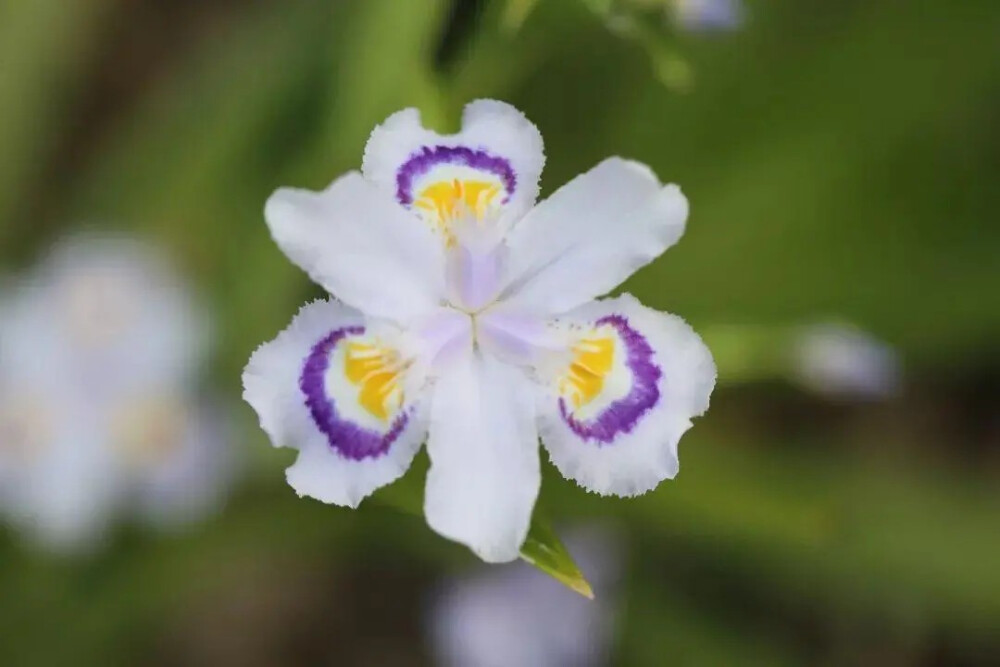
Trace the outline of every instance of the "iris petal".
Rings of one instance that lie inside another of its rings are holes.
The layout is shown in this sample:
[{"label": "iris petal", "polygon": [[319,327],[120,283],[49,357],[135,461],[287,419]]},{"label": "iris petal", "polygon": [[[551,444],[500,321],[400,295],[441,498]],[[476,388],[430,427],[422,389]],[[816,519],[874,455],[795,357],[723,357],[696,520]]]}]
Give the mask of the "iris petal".
[{"label": "iris petal", "polygon": [[565,476],[600,494],[635,495],[653,489],[661,480],[674,477],[678,470],[677,448],[679,439],[691,425],[691,419],[706,411],[717,373],[710,353],[695,332],[680,318],[646,308],[628,294],[618,298],[594,302],[566,315],[562,322],[575,334],[568,363],[549,371],[549,391],[542,399],[539,411],[542,439],[554,464]]},{"label": "iris petal", "polygon": [[299,458],[288,470],[289,483],[301,494],[334,504],[355,506],[369,493],[403,475],[426,434],[421,397],[403,392],[403,368],[394,350],[384,348],[378,338],[366,334],[366,320],[359,312],[333,301],[317,301],[304,307],[284,332],[255,352],[243,374],[244,397],[259,414],[261,425],[276,445],[294,447],[300,451]]}]

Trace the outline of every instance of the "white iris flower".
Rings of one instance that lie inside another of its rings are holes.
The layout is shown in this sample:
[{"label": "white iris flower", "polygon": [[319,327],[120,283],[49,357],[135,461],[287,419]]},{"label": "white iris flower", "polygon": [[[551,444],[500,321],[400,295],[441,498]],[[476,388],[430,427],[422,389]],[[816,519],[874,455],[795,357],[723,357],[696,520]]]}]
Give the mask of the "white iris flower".
[{"label": "white iris flower", "polygon": [[42,265],[0,295],[0,511],[49,547],[72,551],[96,546],[113,520],[124,514],[137,515],[163,527],[198,518],[222,496],[232,473],[224,423],[219,413],[201,407],[194,393],[197,373],[204,357],[207,329],[203,314],[193,303],[189,293],[151,248],[126,239],[82,237],[60,243]]},{"label": "white iris flower", "polygon": [[267,202],[265,214],[272,236],[285,253],[336,298],[306,305],[282,334],[256,351],[244,372],[244,395],[275,445],[296,447],[301,453],[286,475],[298,494],[349,507],[402,475],[425,439],[431,464],[426,483],[424,514],[432,529],[466,545],[487,562],[514,560],[525,538],[540,484],[539,436],[560,472],[593,492],[629,496],[644,493],[678,472],[677,440],[707,408],[717,373],[710,352],[683,319],[646,308],[630,295],[596,301],[677,241],[683,233],[689,205],[676,185],[663,186],[645,165],[615,157],[604,161],[535,205],[544,158],[541,134],[519,111],[504,103],[482,99],[465,107],[461,132],[446,137],[423,128],[415,108],[396,113],[374,130],[366,148],[361,172],[348,172],[321,192],[280,188]]}]

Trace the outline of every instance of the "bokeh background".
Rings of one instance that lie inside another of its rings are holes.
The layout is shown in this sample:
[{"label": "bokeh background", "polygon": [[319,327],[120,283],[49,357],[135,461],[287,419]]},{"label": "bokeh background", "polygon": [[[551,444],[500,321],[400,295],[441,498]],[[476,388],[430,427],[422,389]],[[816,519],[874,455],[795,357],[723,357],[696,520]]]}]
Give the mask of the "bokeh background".
[{"label": "bokeh background", "polygon": [[[748,0],[734,26],[683,22],[669,0],[30,0],[0,2],[0,272],[16,276],[80,226],[142,239],[162,249],[209,305],[218,338],[204,381],[232,403],[245,474],[221,512],[180,535],[163,536],[123,525],[98,552],[74,558],[41,551],[12,528],[0,531],[0,665],[422,665],[440,659],[429,631],[436,592],[479,568],[471,553],[432,534],[423,522],[374,497],[356,513],[296,498],[281,473],[295,453],[272,450],[240,397],[239,372],[253,349],[285,326],[302,302],[320,293],[274,246],[263,223],[262,202],[279,184],[318,188],[359,163],[370,128],[394,110],[413,105],[439,130],[454,130],[463,104],[479,96],[509,100],[537,124],[547,142],[543,194],[613,153],[648,162],[664,180],[681,183],[693,206],[683,242],[626,284],[643,302],[688,318],[715,352],[721,375],[710,411],[681,442],[682,475],[638,500],[598,499],[561,478],[547,462],[540,507],[559,526],[596,520],[612,526],[623,561],[615,603],[611,664],[967,665],[1000,663],[1000,225],[1000,3],[995,1]],[[847,322],[866,335],[829,353],[816,372],[798,354],[811,324]]]}]

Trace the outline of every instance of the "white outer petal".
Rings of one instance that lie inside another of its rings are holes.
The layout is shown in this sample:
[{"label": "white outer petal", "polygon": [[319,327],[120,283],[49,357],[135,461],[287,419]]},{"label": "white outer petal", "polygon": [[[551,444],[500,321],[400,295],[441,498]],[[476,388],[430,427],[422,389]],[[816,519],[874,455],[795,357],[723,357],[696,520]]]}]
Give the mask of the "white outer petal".
[{"label": "white outer petal", "polygon": [[243,374],[244,398],[258,414],[261,426],[277,447],[294,447],[300,451],[298,459],[287,471],[288,483],[300,494],[328,503],[355,508],[365,496],[397,479],[407,470],[426,433],[420,413],[414,414],[409,424],[385,455],[372,459],[357,461],[346,458],[330,448],[326,437],[318,428],[310,415],[299,387],[299,378],[304,361],[315,343],[335,328],[363,324],[363,317],[356,311],[332,300],[312,302],[303,307],[289,326],[272,341],[263,345],[253,354]]},{"label": "white outer petal", "polygon": [[174,274],[157,250],[131,239],[80,233],[59,242],[37,268],[24,279],[11,285],[0,324],[0,364],[8,380],[15,376],[25,381],[44,381],[48,378],[61,385],[80,384],[88,394],[116,395],[127,394],[159,386],[178,386],[192,381],[206,352],[210,333],[206,314],[193,299],[190,289]]},{"label": "white outer petal", "polygon": [[681,237],[688,214],[688,202],[677,185],[662,186],[650,169],[639,163],[618,158],[610,158],[571,181],[542,202],[514,227],[509,236],[509,283],[504,293],[505,302],[520,309],[549,314],[563,313],[615,288],[637,270],[657,257]]},{"label": "white outer petal", "polygon": [[8,514],[47,549],[62,553],[76,553],[92,551],[100,547],[127,494],[127,482],[106,445],[107,432],[102,428],[100,409],[79,396],[63,398],[54,396],[61,419],[52,423],[51,437],[44,445],[37,458],[12,473],[6,495]]},{"label": "white outer petal", "polygon": [[137,508],[144,518],[159,527],[167,529],[179,528],[204,518],[221,507],[226,498],[239,469],[238,452],[234,450],[227,413],[218,406],[210,403],[206,405],[188,405],[176,418],[181,421],[179,439],[170,457],[141,474],[136,484]]},{"label": "white outer petal", "polygon": [[486,99],[472,101],[464,108],[461,131],[452,135],[442,135],[422,127],[419,109],[410,108],[394,113],[373,130],[365,150],[362,171],[367,178],[395,196],[397,171],[422,146],[464,146],[474,149],[482,149],[511,163],[517,178],[517,188],[506,208],[512,218],[520,217],[534,204],[538,194],[538,183],[544,164],[544,148],[542,138],[537,128],[518,110],[507,103]]},{"label": "white outer petal", "polygon": [[371,315],[404,321],[433,309],[444,294],[444,262],[442,244],[432,231],[394,204],[393,200],[356,172],[351,172],[336,180],[323,192],[286,188],[278,189],[265,204],[265,216],[273,238],[286,254],[318,283],[340,300]]},{"label": "white outer petal", "polygon": [[716,378],[716,368],[710,352],[701,339],[681,317],[648,309],[629,294],[617,298],[592,302],[568,315],[567,319],[590,322],[613,313],[625,315],[632,327],[645,337],[653,350],[653,361],[663,372],[657,385],[661,396],[657,404],[642,416],[630,432],[622,433],[608,445],[585,441],[575,434],[560,415],[556,397],[550,394],[541,399],[539,410],[542,441],[553,463],[563,475],[587,489],[603,495],[636,496],[653,489],[664,479],[674,478],[678,471],[678,441],[692,425],[691,418],[702,415],[707,409]]},{"label": "white outer petal", "polygon": [[431,461],[425,497],[425,513],[429,526],[444,536],[468,546],[486,562],[504,562],[517,558],[530,524],[531,515],[541,482],[537,434],[535,424],[534,388],[523,372],[488,355],[470,351],[439,378],[434,390],[428,450]]}]

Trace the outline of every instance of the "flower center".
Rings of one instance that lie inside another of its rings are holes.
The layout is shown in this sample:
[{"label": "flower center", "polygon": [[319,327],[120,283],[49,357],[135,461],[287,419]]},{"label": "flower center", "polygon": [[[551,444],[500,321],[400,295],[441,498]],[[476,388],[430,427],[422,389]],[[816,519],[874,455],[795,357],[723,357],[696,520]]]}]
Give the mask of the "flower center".
[{"label": "flower center", "polygon": [[17,464],[27,463],[35,459],[42,451],[52,435],[53,422],[45,404],[39,397],[9,395],[0,396],[0,459]]},{"label": "flower center", "polygon": [[66,320],[66,330],[72,337],[73,342],[86,349],[106,349],[112,347],[138,316],[139,303],[129,289],[111,273],[95,272],[81,275],[65,286],[62,296],[65,300],[64,316]]},{"label": "flower center", "polygon": [[445,234],[449,245],[455,244],[455,236],[452,227],[456,220],[471,215],[480,220],[486,217],[497,196],[501,191],[501,187],[497,184],[482,180],[461,180],[456,178],[451,181],[441,181],[433,182],[422,190],[413,205],[423,211],[428,218],[439,226]]},{"label": "flower center", "polygon": [[450,243],[447,253],[447,281],[450,306],[471,315],[481,312],[497,301],[506,269],[506,257],[507,249],[503,241],[502,225],[499,219],[493,218],[483,219],[477,216],[467,215],[454,221],[452,225],[454,243]]},{"label": "flower center", "polygon": [[133,399],[125,403],[113,416],[111,426],[112,440],[125,463],[135,468],[152,468],[165,462],[182,445],[183,433],[184,409],[178,400],[167,397],[145,397]]},{"label": "flower center", "polygon": [[398,352],[394,350],[367,343],[357,342],[347,342],[344,364],[344,375],[358,389],[358,403],[372,415],[383,421],[388,421],[390,416],[399,410],[403,402],[403,392],[400,380],[400,376],[405,367]]},{"label": "flower center", "polygon": [[614,341],[610,338],[585,338],[572,347],[573,359],[566,374],[559,383],[560,393],[569,398],[577,409],[589,403],[602,392],[605,382],[605,377],[612,371],[614,359]]}]

